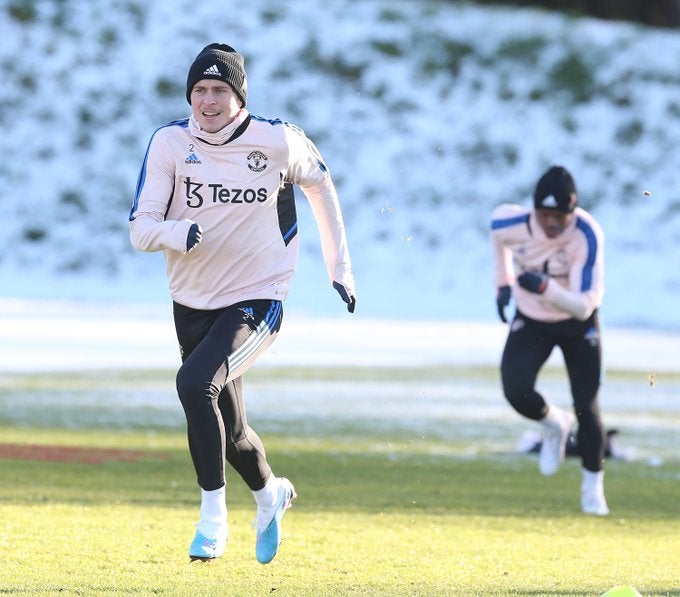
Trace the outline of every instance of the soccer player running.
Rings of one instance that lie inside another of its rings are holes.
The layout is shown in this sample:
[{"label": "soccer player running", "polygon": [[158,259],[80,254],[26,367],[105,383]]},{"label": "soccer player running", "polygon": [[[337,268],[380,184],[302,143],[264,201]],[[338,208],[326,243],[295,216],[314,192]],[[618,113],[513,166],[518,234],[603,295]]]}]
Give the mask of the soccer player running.
[{"label": "soccer player running", "polygon": [[572,413],[547,402],[535,389],[538,373],[556,345],[561,349],[569,378],[578,427],[577,438],[582,461],[581,507],[584,513],[606,516],[609,512],[603,489],[603,466],[606,444],[606,435],[600,416],[598,400],[601,372],[601,352],[598,310],[604,294],[603,233],[600,226],[590,214],[578,206],[575,183],[570,173],[563,167],[553,166],[540,178],[535,188],[533,209],[512,204],[501,204],[492,213],[491,236],[494,257],[498,313],[503,322],[507,322],[505,311],[513,294],[516,306],[501,361],[501,376],[505,397],[518,413],[543,425],[544,435],[539,457],[539,470],[544,475],[555,475],[564,458],[567,439],[575,421]]},{"label": "soccer player running", "polygon": [[203,48],[189,68],[185,95],[191,107],[191,116],[162,126],[152,135],[144,159],[129,220],[131,244],[140,251],[164,251],[182,364],[176,378],[177,391],[186,416],[189,447],[201,492],[200,517],[189,551],[190,558],[208,560],[222,556],[228,536],[225,484],[225,459],[252,490],[256,504],[256,558],[265,565],[277,555],[281,540],[281,518],[297,494],[290,480],[273,475],[261,439],[247,423],[242,376],[276,337],[282,323],[282,303],[289,290],[298,255],[297,219],[292,185],[299,185],[309,202],[319,230],[323,256],[330,280],[351,313],[355,307],[355,290],[343,219],[335,187],[319,151],[299,128],[277,119],[270,120],[255,116],[246,109],[247,79],[243,56],[227,45],[214,43]]}]

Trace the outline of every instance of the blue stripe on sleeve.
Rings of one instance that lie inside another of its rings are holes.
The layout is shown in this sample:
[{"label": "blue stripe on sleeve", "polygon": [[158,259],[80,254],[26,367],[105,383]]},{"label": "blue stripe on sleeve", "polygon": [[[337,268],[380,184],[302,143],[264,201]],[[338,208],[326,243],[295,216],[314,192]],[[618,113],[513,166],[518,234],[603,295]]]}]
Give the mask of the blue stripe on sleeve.
[{"label": "blue stripe on sleeve", "polygon": [[154,137],[161,129],[172,126],[179,126],[183,128],[188,128],[188,118],[178,120],[174,121],[160,127],[152,134],[148,144],[138,178],[133,204],[129,216],[129,221],[133,221],[134,217],[133,215],[136,211],[138,207],[138,200],[145,182],[147,169],[147,164],[150,147]]},{"label": "blue stripe on sleeve", "polygon": [[529,220],[530,214],[525,214],[521,215],[508,218],[498,219],[492,220],[491,225],[491,230],[496,230],[520,224],[526,224]]},{"label": "blue stripe on sleeve", "polygon": [[591,289],[593,284],[593,276],[595,263],[598,250],[598,244],[596,235],[590,224],[581,218],[577,218],[576,227],[584,234],[587,245],[587,254],[586,261],[583,268],[581,282],[581,291],[587,291]]},{"label": "blue stripe on sleeve", "polygon": [[251,114],[251,118],[257,121],[266,122],[274,126],[278,125],[282,125],[302,136],[305,140],[312,154],[315,158],[319,167],[324,173],[328,171],[327,167],[324,162],[317,148],[306,136],[303,129],[296,125],[287,121],[277,118],[269,119],[264,117]]}]

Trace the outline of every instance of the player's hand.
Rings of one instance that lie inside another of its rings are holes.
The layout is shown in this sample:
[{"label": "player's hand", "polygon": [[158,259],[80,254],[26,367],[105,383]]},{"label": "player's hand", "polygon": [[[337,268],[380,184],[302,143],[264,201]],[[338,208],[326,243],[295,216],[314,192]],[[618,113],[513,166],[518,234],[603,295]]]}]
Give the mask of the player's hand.
[{"label": "player's hand", "polygon": [[511,287],[508,285],[504,285],[497,289],[496,303],[499,317],[505,323],[507,323],[507,319],[505,313],[505,309],[509,304],[511,296]]},{"label": "player's hand", "polygon": [[519,276],[517,280],[520,286],[527,291],[537,294],[543,294],[546,289],[548,283],[549,277],[546,273],[540,274],[532,272],[525,272]]},{"label": "player's hand", "polygon": [[354,313],[356,302],[356,298],[348,292],[344,285],[340,283],[333,281],[333,287],[337,291],[344,302],[347,303],[347,309],[350,313]]},{"label": "player's hand", "polygon": [[187,248],[187,253],[191,251],[194,247],[200,243],[202,239],[202,229],[197,223],[193,223],[190,227],[188,232],[186,248]]}]

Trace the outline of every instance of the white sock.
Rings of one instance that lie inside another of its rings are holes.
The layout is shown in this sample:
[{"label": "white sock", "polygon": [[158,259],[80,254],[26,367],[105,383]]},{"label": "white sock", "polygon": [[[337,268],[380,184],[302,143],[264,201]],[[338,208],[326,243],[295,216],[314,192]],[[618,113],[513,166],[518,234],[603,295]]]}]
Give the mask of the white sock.
[{"label": "white sock", "polygon": [[547,413],[540,421],[543,425],[551,429],[557,428],[561,427],[561,425],[563,410],[551,404],[549,404]]},{"label": "white sock", "polygon": [[226,521],[227,517],[226,494],[226,486],[223,486],[216,490],[208,491],[201,489],[201,509],[200,507],[201,520],[213,522],[219,522]]},{"label": "white sock", "polygon": [[257,505],[258,509],[263,510],[274,507],[278,501],[280,482],[272,473],[262,489],[252,492]]},{"label": "white sock", "polygon": [[590,489],[603,488],[603,482],[604,472],[603,470],[595,472],[582,468],[583,480],[583,489]]}]

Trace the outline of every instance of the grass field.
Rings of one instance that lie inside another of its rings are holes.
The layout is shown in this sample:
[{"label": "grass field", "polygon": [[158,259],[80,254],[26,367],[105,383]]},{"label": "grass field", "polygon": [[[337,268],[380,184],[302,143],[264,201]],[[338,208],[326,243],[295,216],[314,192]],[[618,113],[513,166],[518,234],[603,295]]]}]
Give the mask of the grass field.
[{"label": "grass field", "polygon": [[[0,458],[0,595],[514,595],[597,596],[616,584],[632,584],[645,596],[680,595],[680,457],[678,453],[679,407],[667,397],[677,395],[679,376],[656,374],[654,392],[639,398],[650,384],[633,373],[610,376],[618,401],[604,405],[625,439],[636,447],[634,460],[607,462],[606,490],[612,514],[605,518],[583,516],[579,510],[580,469],[576,459],[569,458],[558,475],[547,479],[538,474],[535,456],[515,453],[515,440],[528,425],[513,414],[498,396],[493,372],[481,370],[301,370],[281,381],[281,372],[264,370],[249,373],[250,422],[263,436],[274,471],[293,480],[299,496],[284,520],[284,543],[276,560],[264,567],[254,559],[253,498],[232,471],[228,472],[230,539],[225,556],[213,564],[188,563],[187,552],[198,510],[198,494],[172,385],[173,373],[165,371],[0,376],[0,444],[34,444],[83,448],[78,454],[96,455],[102,449],[136,451],[127,461],[114,451],[99,464]],[[558,395],[563,379],[548,373],[545,384]]]}]

